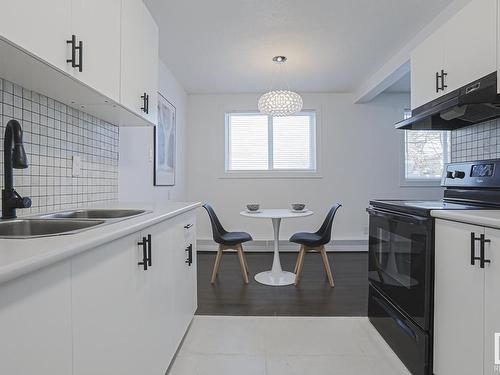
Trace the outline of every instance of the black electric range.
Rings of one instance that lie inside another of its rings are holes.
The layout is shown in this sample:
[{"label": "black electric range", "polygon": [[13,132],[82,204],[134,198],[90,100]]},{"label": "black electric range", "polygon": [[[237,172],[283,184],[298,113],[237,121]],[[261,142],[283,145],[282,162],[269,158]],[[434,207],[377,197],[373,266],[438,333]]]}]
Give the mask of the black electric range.
[{"label": "black electric range", "polygon": [[445,187],[443,199],[434,201],[414,200],[372,200],[367,210],[370,216],[369,233],[369,292],[368,315],[371,322],[414,375],[432,375],[433,305],[434,281],[434,219],[431,215],[431,210],[459,210],[500,209],[500,159],[482,161],[450,164],[445,167],[441,185]]}]

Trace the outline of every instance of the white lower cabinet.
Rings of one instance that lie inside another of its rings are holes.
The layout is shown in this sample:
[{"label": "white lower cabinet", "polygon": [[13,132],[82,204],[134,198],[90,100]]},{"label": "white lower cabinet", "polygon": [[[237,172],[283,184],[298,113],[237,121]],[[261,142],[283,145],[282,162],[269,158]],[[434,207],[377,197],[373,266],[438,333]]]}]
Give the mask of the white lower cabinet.
[{"label": "white lower cabinet", "polygon": [[17,375],[35,374],[46,375],[67,375],[72,373],[72,339],[71,316],[71,270],[70,261],[59,263],[6,283],[0,286],[0,374]]},{"label": "white lower cabinet", "polygon": [[147,274],[139,268],[137,263],[141,255],[137,243],[140,238],[138,233],[109,243],[75,257],[72,261],[72,287],[74,351],[74,375],[137,374],[147,374],[148,359],[145,355],[148,341],[147,333],[148,321],[147,301],[148,295]]},{"label": "white lower cabinet", "polygon": [[173,329],[175,348],[179,345],[188,326],[197,308],[197,280],[196,276],[197,272],[195,234],[195,219],[194,215],[188,215],[184,216],[179,216],[172,224],[172,262],[176,265],[173,269],[173,277],[176,283],[176,286],[172,294],[173,298],[171,302],[175,307],[175,320],[179,324]]},{"label": "white lower cabinet", "polygon": [[[0,285],[0,374],[19,375],[33,374],[48,375],[139,375],[164,375],[192,319],[197,306],[196,280],[195,213],[187,212],[82,253],[62,262]],[[188,263],[190,249],[193,263]],[[146,267],[141,264],[146,257]]]},{"label": "white lower cabinet", "polygon": [[[491,241],[488,245],[486,243],[485,256],[491,262],[485,265],[485,288],[484,292],[485,300],[484,316],[485,330],[484,340],[485,368],[484,374],[492,375],[500,373],[500,337],[494,337],[500,335],[500,240],[500,230],[486,228],[485,233],[485,237]],[[495,348],[495,340],[497,343],[497,348]]]},{"label": "white lower cabinet", "polygon": [[[495,332],[500,333],[500,300],[498,296],[500,285],[500,230],[444,220],[436,220],[435,253],[434,349],[434,375],[441,375],[492,375],[499,372],[495,370]],[[484,258],[484,265],[480,259]]]},{"label": "white lower cabinet", "polygon": [[[156,224],[141,231],[99,247],[74,258],[72,262],[72,290],[74,346],[74,375],[125,374],[164,375],[196,310],[196,267],[186,263],[188,253],[184,239],[188,230],[192,234],[191,238],[194,246],[194,215],[186,213]],[[139,263],[144,262],[144,255],[147,269]]]},{"label": "white lower cabinet", "polygon": [[[96,248],[73,259],[73,283],[74,375],[94,374],[131,374],[157,375],[164,374],[196,310],[196,266],[186,264],[187,254],[184,238],[189,224],[194,230],[194,215],[183,214],[147,228],[137,233]],[[147,267],[140,265],[145,260]]]}]

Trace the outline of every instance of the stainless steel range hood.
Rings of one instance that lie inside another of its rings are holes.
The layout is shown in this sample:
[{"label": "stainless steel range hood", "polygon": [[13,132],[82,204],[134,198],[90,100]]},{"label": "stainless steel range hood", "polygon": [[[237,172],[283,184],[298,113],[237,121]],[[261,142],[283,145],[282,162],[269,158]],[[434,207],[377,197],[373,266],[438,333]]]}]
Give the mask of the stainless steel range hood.
[{"label": "stainless steel range hood", "polygon": [[397,129],[418,130],[453,130],[500,117],[500,95],[497,94],[497,71],[480,79],[413,110],[411,117],[395,124]]}]

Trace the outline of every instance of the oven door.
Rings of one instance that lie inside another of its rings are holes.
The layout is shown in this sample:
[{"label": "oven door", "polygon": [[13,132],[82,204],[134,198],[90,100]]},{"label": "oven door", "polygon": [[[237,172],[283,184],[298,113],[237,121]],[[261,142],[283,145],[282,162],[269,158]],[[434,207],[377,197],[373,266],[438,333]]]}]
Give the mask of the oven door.
[{"label": "oven door", "polygon": [[423,217],[397,212],[382,210],[371,207],[367,209],[370,216],[369,233],[369,271],[368,275],[370,283],[380,291],[396,306],[425,331],[430,329],[431,302],[432,298],[432,264],[434,219],[427,217]]}]

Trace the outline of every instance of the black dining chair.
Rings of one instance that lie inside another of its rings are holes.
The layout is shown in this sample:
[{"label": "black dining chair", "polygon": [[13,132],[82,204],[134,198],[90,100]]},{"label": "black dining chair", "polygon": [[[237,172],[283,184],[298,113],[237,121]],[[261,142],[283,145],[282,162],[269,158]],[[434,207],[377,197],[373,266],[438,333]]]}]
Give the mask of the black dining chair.
[{"label": "black dining chair", "polygon": [[324,221],[319,230],[313,233],[303,232],[296,233],[291,237],[289,241],[301,245],[294,272],[296,274],[295,281],[295,286],[299,285],[301,278],[303,268],[305,253],[313,251],[318,252],[321,254],[325,270],[330,287],[334,287],[333,277],[325,247],[330,241],[333,222],[337,210],[341,207],[341,203],[335,203],[330,209]]},{"label": "black dining chair", "polygon": [[204,204],[203,206],[206,210],[209,216],[211,222],[214,241],[219,244],[217,253],[211,278],[211,284],[215,283],[223,254],[225,250],[236,250],[239,260],[244,282],[248,284],[249,280],[248,279],[249,270],[246,258],[242,245],[242,243],[247,242],[252,240],[251,235],[245,232],[229,232],[224,229],[213,209],[209,204]]}]

